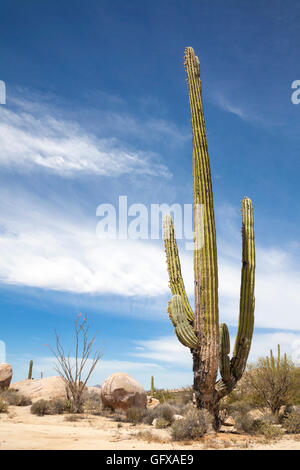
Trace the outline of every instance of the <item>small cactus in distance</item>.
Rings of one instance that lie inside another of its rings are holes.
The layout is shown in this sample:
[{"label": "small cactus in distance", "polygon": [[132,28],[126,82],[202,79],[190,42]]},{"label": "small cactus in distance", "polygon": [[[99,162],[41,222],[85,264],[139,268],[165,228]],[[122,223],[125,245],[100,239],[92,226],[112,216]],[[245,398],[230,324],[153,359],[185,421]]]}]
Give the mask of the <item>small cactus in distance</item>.
[{"label": "small cactus in distance", "polygon": [[[220,423],[218,409],[220,399],[231,392],[244,372],[251,344],[254,324],[254,290],[255,252],[252,201],[246,197],[242,200],[242,260],[239,321],[233,356],[229,359],[230,341],[227,325],[223,323],[219,326],[218,298],[218,273],[216,235],[210,166],[201,93],[200,66],[199,60],[190,46],[185,51],[185,64],[188,84],[193,136],[193,194],[194,198],[193,213],[194,235],[194,277],[195,311],[191,307],[184,285],[172,217],[168,214],[164,215],[163,232],[168,267],[169,283],[172,294],[168,307],[169,316],[173,324],[178,340],[191,351],[193,357],[194,389],[197,407],[207,409],[212,416],[215,429],[219,429]],[[218,369],[222,378],[217,380]]]},{"label": "small cactus in distance", "polygon": [[154,381],[154,376],[151,376],[151,396],[153,396],[155,392]]},{"label": "small cactus in distance", "polygon": [[32,378],[33,362],[33,360],[30,360],[29,367],[28,376],[28,380],[31,380]]}]

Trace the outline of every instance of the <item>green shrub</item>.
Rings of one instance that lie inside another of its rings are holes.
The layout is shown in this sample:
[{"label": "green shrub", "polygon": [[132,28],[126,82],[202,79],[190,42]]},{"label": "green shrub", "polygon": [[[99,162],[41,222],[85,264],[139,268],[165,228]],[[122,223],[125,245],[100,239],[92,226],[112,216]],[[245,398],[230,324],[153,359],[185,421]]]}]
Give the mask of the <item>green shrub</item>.
[{"label": "green shrub", "polygon": [[262,422],[262,423],[258,425],[258,433],[263,435],[268,439],[275,439],[283,436],[283,431],[278,427],[273,424],[265,422]]},{"label": "green shrub", "polygon": [[290,412],[287,417],[283,422],[283,425],[287,432],[291,434],[295,434],[300,433],[300,409],[297,409]]},{"label": "green shrub", "polygon": [[141,423],[145,417],[146,413],[147,415],[147,410],[143,408],[135,407],[131,407],[126,410],[126,417],[127,421],[136,424]]},{"label": "green shrub", "polygon": [[208,424],[205,412],[201,410],[194,409],[189,411],[184,419],[176,421],[172,424],[171,430],[172,440],[177,441],[195,439],[199,438],[203,436],[207,430]]},{"label": "green shrub", "polygon": [[4,413],[6,412],[8,407],[7,404],[8,403],[6,403],[2,400],[0,400],[0,413]]},{"label": "green shrub", "polygon": [[158,429],[163,429],[169,426],[170,424],[170,422],[164,418],[157,418],[157,420],[155,426]]},{"label": "green shrub", "polygon": [[35,414],[39,416],[43,416],[47,414],[50,414],[50,411],[49,402],[46,401],[42,399],[32,404],[32,405],[30,410],[32,414]]}]

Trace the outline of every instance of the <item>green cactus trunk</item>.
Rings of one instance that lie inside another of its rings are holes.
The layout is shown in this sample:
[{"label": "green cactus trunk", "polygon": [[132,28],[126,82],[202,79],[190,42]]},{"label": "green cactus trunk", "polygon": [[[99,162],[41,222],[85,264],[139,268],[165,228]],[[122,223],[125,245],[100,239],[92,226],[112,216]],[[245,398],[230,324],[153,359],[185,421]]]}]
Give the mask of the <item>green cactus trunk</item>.
[{"label": "green cactus trunk", "polygon": [[[172,218],[167,214],[164,219],[163,230],[171,291],[173,296],[169,303],[168,312],[178,338],[181,343],[190,348],[193,357],[194,389],[197,406],[209,410],[213,417],[215,428],[218,429],[220,422],[218,416],[218,401],[231,391],[244,372],[250,348],[254,322],[254,286],[255,254],[252,201],[245,197],[242,203],[242,235],[243,245],[239,326],[232,360],[229,359],[230,343],[228,328],[224,323],[219,326],[218,309],[218,277],[216,237],[211,176],[202,102],[199,60],[189,46],[185,51],[185,66],[187,74],[193,135],[193,193],[194,199],[193,222],[195,239],[194,250],[194,274],[195,314],[191,308],[184,286]],[[221,379],[216,382],[219,367]]]},{"label": "green cactus trunk", "polygon": [[31,380],[32,378],[33,362],[33,360],[30,360],[29,367],[28,376],[28,380]]}]

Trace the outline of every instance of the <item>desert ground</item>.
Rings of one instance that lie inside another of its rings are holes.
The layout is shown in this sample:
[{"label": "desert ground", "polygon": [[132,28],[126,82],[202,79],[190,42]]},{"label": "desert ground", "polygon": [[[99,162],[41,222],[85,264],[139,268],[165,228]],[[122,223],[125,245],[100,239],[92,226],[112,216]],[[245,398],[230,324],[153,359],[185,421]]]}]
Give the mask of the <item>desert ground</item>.
[{"label": "desert ground", "polygon": [[[286,436],[280,440],[267,442],[262,438],[234,434],[230,432],[208,435],[196,442],[174,443],[171,439],[168,431],[156,429],[151,426],[142,424],[138,425],[133,425],[129,423],[119,423],[108,417],[98,416],[88,414],[80,415],[78,421],[70,422],[66,420],[69,415],[48,415],[40,417],[30,413],[30,406],[22,407],[10,406],[8,412],[0,415],[0,450],[87,450],[174,450],[236,449],[279,450],[300,450],[300,435]],[[143,437],[138,437],[138,433],[144,433]]]}]

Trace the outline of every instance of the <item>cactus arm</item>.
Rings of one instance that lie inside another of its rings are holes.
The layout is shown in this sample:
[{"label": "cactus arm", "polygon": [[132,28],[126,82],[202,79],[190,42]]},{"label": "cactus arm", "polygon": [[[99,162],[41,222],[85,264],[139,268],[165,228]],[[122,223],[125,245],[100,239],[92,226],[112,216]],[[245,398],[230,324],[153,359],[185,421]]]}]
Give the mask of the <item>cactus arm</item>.
[{"label": "cactus arm", "polygon": [[219,328],[220,343],[219,346],[219,367],[221,376],[224,382],[229,382],[231,373],[230,368],[230,361],[229,357],[230,351],[230,340],[228,328],[226,324],[222,323]]},{"label": "cactus arm", "polygon": [[180,295],[176,295],[171,298],[168,307],[169,316],[172,322],[175,329],[175,332],[180,342],[185,346],[191,348],[197,347],[197,338],[193,329],[193,328],[187,318],[184,304],[182,299]]},{"label": "cactus arm", "polygon": [[216,385],[216,390],[218,393],[219,398],[230,392],[234,387],[236,383],[241,377],[245,368],[252,340],[254,321],[254,288],[255,256],[254,232],[253,223],[253,209],[251,200],[245,197],[242,202],[242,240],[243,244],[242,259],[241,286],[239,323],[233,356],[231,360],[231,378],[227,381],[219,380]]},{"label": "cactus arm", "polygon": [[[193,184],[194,206],[194,229],[196,245],[194,251],[195,306],[195,318],[194,327],[198,337],[198,350],[194,355],[194,386],[196,390],[201,390],[197,401],[206,401],[213,391],[217,375],[219,338],[218,323],[218,284],[216,239],[211,176],[201,92],[200,69],[199,60],[192,48],[188,46],[185,50],[185,65],[188,84],[193,136]],[[198,243],[200,224],[202,224],[203,234],[203,243]],[[200,205],[204,209],[202,222],[198,217],[198,210]]]},{"label": "cactus arm", "polygon": [[184,306],[186,314],[188,320],[192,322],[194,319],[194,313],[190,305],[186,292],[181,272],[180,257],[179,259],[178,249],[176,241],[174,227],[173,223],[172,218],[169,214],[165,214],[163,221],[163,235],[167,260],[170,288],[173,295],[180,295],[182,299]]},{"label": "cactus arm", "polygon": [[243,241],[242,262],[241,285],[239,322],[238,329],[231,365],[233,375],[239,380],[244,372],[251,345],[254,323],[254,308],[255,304],[254,291],[255,284],[254,280],[255,272],[255,251],[254,234],[253,211],[252,202],[249,198],[245,197],[242,202],[242,237]]}]

